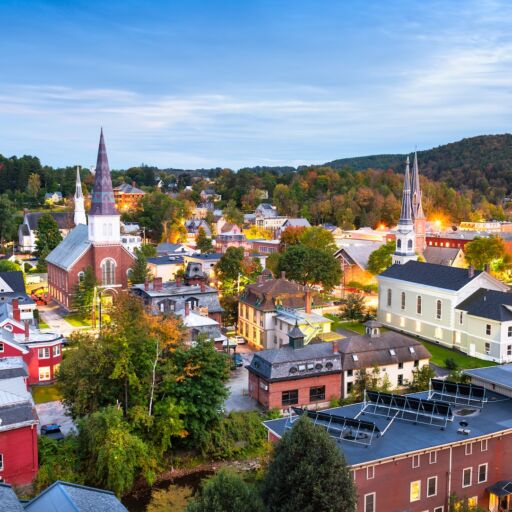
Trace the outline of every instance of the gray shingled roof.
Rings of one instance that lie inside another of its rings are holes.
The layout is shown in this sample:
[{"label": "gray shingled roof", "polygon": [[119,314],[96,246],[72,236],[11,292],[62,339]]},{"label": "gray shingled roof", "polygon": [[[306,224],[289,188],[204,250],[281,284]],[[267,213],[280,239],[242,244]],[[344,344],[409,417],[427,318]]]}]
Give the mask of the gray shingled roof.
[{"label": "gray shingled roof", "polygon": [[113,190],[128,194],[139,194],[144,195],[145,193],[144,191],[132,185],[126,183],[122,183],[122,184],[114,188]]},{"label": "gray shingled roof", "polygon": [[56,481],[50,486],[35,498],[25,505],[25,510],[32,512],[46,512],[55,510],[61,512],[128,512],[127,510],[112,492],[60,481]]},{"label": "gray shingled roof", "polygon": [[338,244],[339,250],[335,253],[335,257],[337,257],[343,253],[355,264],[359,266],[362,270],[367,270],[369,257],[371,253],[380,248],[384,243],[384,242],[361,240],[356,241],[350,240],[343,240]]},{"label": "gray shingled roof", "polygon": [[0,483],[0,510],[3,512],[23,512],[24,508],[18,499],[15,493],[12,489],[10,485]]},{"label": "gray shingled roof", "polygon": [[[318,344],[311,344],[299,349],[294,349],[288,346],[278,349],[273,349],[265,350],[255,353],[250,365],[247,366],[248,370],[256,374],[269,381],[288,380],[341,372],[341,361],[339,353],[333,353],[333,343],[320,343]],[[305,364],[305,370],[299,372],[299,364]],[[307,369],[308,363],[313,364],[313,368]]]},{"label": "gray shingled roof", "polygon": [[0,380],[9,379],[19,377],[28,377],[28,371],[27,366],[22,357],[5,357],[0,359]]},{"label": "gray shingled roof", "polygon": [[461,250],[460,248],[443,247],[427,246],[423,254],[427,263],[451,266],[451,265]]},{"label": "gray shingled roof", "polygon": [[427,263],[423,263],[416,261],[409,261],[404,264],[394,264],[379,275],[379,277],[385,277],[449,290],[458,290],[462,288],[479,275],[482,271],[475,271],[473,277],[470,277],[468,269],[465,269]]},{"label": "gray shingled roof", "polygon": [[512,293],[508,292],[503,292],[481,288],[471,295],[457,306],[456,308],[460,310],[465,311],[469,314],[475,316],[503,322],[512,320]]},{"label": "gray shingled roof", "polygon": [[88,250],[91,245],[91,243],[88,238],[88,225],[78,224],[57,247],[50,252],[45,261],[65,270],[69,269],[75,261],[79,258]]},{"label": "gray shingled roof", "polygon": [[29,226],[32,231],[36,230],[38,226],[39,219],[44,215],[50,215],[57,222],[59,229],[71,229],[75,226],[74,219],[74,212],[31,212],[25,214],[25,219]]},{"label": "gray shingled roof", "polygon": [[35,410],[30,402],[25,402],[17,404],[9,405],[0,408],[0,417],[1,421],[0,430],[7,430],[14,425],[23,424],[34,424],[37,420]]}]

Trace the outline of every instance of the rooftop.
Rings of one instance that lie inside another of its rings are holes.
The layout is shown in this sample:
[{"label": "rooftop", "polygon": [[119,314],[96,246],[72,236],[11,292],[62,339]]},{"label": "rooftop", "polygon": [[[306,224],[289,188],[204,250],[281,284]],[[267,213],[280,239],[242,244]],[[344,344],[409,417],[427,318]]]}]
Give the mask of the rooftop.
[{"label": "rooftop", "polygon": [[74,262],[88,250],[91,245],[88,236],[88,225],[80,224],[75,227],[61,243],[50,252],[46,259],[47,262],[65,270],[71,267]]},{"label": "rooftop", "polygon": [[502,365],[466,370],[463,373],[471,377],[476,377],[481,380],[489,383],[498,385],[508,390],[512,390],[512,364],[506,364]]},{"label": "rooftop", "polygon": [[22,504],[21,504],[11,486],[0,482],[0,500],[1,508],[2,512],[22,512],[25,510]]},{"label": "rooftop", "polygon": [[171,256],[167,256],[153,257],[147,258],[147,262],[152,264],[159,265],[160,265],[183,264],[184,260],[183,256],[179,255],[175,255]]},{"label": "rooftop", "polygon": [[409,261],[402,265],[398,264],[394,264],[379,275],[378,277],[390,278],[454,291],[461,289],[483,272],[475,270],[471,278],[468,269],[465,269],[415,261]]},{"label": "rooftop", "polygon": [[24,223],[28,225],[32,231],[37,230],[39,219],[44,215],[50,215],[57,223],[59,229],[63,230],[67,229],[68,230],[72,229],[75,225],[74,220],[74,211],[68,212],[30,212],[25,214]]},{"label": "rooftop", "polygon": [[436,264],[442,265],[446,265],[450,266],[456,258],[461,250],[460,248],[441,247],[431,246],[427,246],[424,251],[424,255],[426,262]]},{"label": "rooftop", "polygon": [[[359,403],[327,410],[329,413],[339,417],[354,418],[374,423],[382,433],[388,427],[384,434],[374,439],[370,445],[353,443],[344,441],[337,442],[339,448],[343,453],[349,465],[355,465],[371,463],[379,460],[433,448],[451,443],[455,443],[507,430],[512,428],[512,400],[491,392],[487,392],[488,401],[482,409],[475,409],[474,413],[462,416],[456,413],[461,409],[453,407],[454,416],[452,421],[448,421],[447,426],[444,430],[439,427],[396,419],[391,422],[384,416],[377,416],[366,413],[361,414],[363,404]],[[284,435],[287,417],[263,422],[266,427],[279,436]],[[458,432],[462,419],[468,423],[466,429],[470,431],[465,436]],[[428,391],[407,396],[423,398],[428,398]]]},{"label": "rooftop", "polygon": [[497,321],[501,322],[512,321],[512,293],[508,292],[503,292],[481,288],[475,292],[457,306],[456,308],[460,310],[465,311],[470,315]]}]

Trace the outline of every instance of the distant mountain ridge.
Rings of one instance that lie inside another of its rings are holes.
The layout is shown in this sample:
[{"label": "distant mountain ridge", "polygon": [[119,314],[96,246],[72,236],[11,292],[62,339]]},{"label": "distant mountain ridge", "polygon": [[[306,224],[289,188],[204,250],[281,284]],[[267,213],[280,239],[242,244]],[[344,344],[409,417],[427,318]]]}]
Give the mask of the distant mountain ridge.
[{"label": "distant mountain ridge", "polygon": [[[418,152],[418,157],[421,174],[433,180],[445,182],[449,186],[459,190],[472,189],[486,195],[490,199],[500,199],[512,192],[512,134],[500,134],[498,135],[485,135],[468,138],[427,150]],[[369,168],[380,169],[392,169],[398,172],[403,172],[406,155],[392,154],[339,159],[323,164],[335,168],[347,168],[357,171],[365,170]]]}]

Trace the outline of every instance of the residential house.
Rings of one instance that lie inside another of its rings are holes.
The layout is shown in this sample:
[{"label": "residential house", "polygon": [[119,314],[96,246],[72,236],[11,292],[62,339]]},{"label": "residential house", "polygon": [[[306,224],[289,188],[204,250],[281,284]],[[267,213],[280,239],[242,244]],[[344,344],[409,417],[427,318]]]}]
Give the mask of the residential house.
[{"label": "residential house", "polygon": [[451,266],[461,268],[467,267],[462,248],[450,247],[438,247],[427,245],[427,246],[423,254],[426,262],[435,264]]},{"label": "residential house", "polygon": [[196,240],[197,235],[199,234],[199,230],[203,229],[207,237],[211,237],[212,233],[210,227],[207,222],[203,219],[190,219],[184,222],[184,226],[187,232],[187,244],[195,246]]},{"label": "residential house", "polygon": [[267,255],[279,252],[280,246],[280,240],[253,239],[249,241],[252,247],[252,251],[255,253],[263,254]]},{"label": "residential house", "polygon": [[186,266],[192,263],[200,265],[202,271],[209,279],[213,279],[215,276],[215,265],[218,263],[222,256],[222,254],[217,253],[213,253],[201,254],[195,253],[197,254],[190,254],[184,255],[184,262],[185,266]]},{"label": "residential house", "polygon": [[113,189],[115,203],[118,210],[122,212],[135,210],[141,208],[141,202],[146,192],[136,187],[136,183],[132,181],[132,184],[123,183]]},{"label": "residential house", "polygon": [[187,245],[181,244],[174,244],[165,242],[157,245],[156,252],[157,250],[157,256],[170,256],[177,255],[192,254],[197,251],[191,247]]},{"label": "residential house", "polygon": [[227,340],[227,337],[222,334],[219,322],[209,317],[207,308],[196,307],[194,310],[190,310],[190,305],[186,301],[184,309],[177,312],[176,314],[180,317],[187,332],[187,342],[191,344],[197,341],[200,336],[217,343],[222,343]]},{"label": "residential house", "polygon": [[221,201],[222,197],[219,193],[218,195],[215,190],[211,188],[207,188],[209,189],[205,189],[200,192],[200,197],[202,202],[216,202]]},{"label": "residential house", "polygon": [[50,215],[56,222],[63,238],[65,238],[68,234],[75,226],[74,212],[25,212],[24,214],[23,223],[19,225],[18,232],[18,240],[19,250],[25,252],[34,252],[36,248],[36,244],[38,237],[37,232],[39,219],[44,215]]},{"label": "residential house", "polygon": [[258,218],[273,218],[278,217],[278,213],[276,207],[268,203],[260,203],[256,208],[254,213],[257,219]]},{"label": "residential house", "polygon": [[54,191],[56,192],[51,192],[45,193],[44,200],[47,203],[54,204],[62,202],[63,198],[63,194],[59,191]]},{"label": "residential house", "polygon": [[147,263],[148,269],[154,279],[154,277],[160,278],[164,281],[171,281],[175,279],[177,273],[184,269],[184,257],[179,255],[173,255],[171,256],[160,256],[147,258]]},{"label": "residential house", "polygon": [[276,238],[281,238],[284,231],[288,228],[308,228],[312,226],[307,219],[303,218],[287,218],[279,228],[276,233]]},{"label": "residential house", "polygon": [[368,262],[371,254],[382,246],[384,242],[380,241],[349,239],[340,239],[337,244],[339,248],[334,254],[335,258],[339,261],[343,272],[343,286],[351,286],[351,283],[358,283],[364,285],[376,284],[376,278],[368,269]]},{"label": "residential house", "polygon": [[22,271],[8,271],[6,272],[0,272],[0,304],[10,304],[12,309],[16,303],[19,313],[19,320],[22,322],[26,320],[33,324],[34,312],[36,308],[36,304],[34,301],[26,292],[24,277]]}]

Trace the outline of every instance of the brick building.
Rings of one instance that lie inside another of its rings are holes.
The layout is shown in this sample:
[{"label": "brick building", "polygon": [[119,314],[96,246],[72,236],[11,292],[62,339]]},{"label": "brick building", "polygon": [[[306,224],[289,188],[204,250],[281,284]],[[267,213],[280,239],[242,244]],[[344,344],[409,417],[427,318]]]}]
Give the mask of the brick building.
[{"label": "brick building", "polygon": [[[307,414],[319,425],[325,428],[334,439],[347,460],[356,485],[358,497],[357,512],[396,511],[425,512],[448,512],[450,495],[455,495],[459,499],[467,498],[470,504],[492,511],[509,511],[512,507],[512,402],[503,396],[480,387],[432,380],[430,391],[411,395],[394,395],[368,391],[364,402],[337,408],[322,412],[295,410],[299,414]],[[271,440],[278,440],[293,424],[298,415],[265,422]]]},{"label": "brick building", "polygon": [[115,202],[116,206],[119,211],[131,211],[140,208],[142,199],[146,193],[142,190],[137,188],[135,182],[131,184],[124,183],[113,189]]},{"label": "brick building", "polygon": [[48,288],[50,296],[68,310],[72,307],[72,299],[75,287],[83,277],[85,269],[90,266],[94,271],[100,287],[104,290],[105,294],[116,295],[120,289],[126,289],[128,282],[128,272],[133,263],[134,256],[121,244],[120,215],[116,208],[104,138],[101,132],[92,198],[87,225],[79,223],[69,234],[46,258],[48,269]]}]

